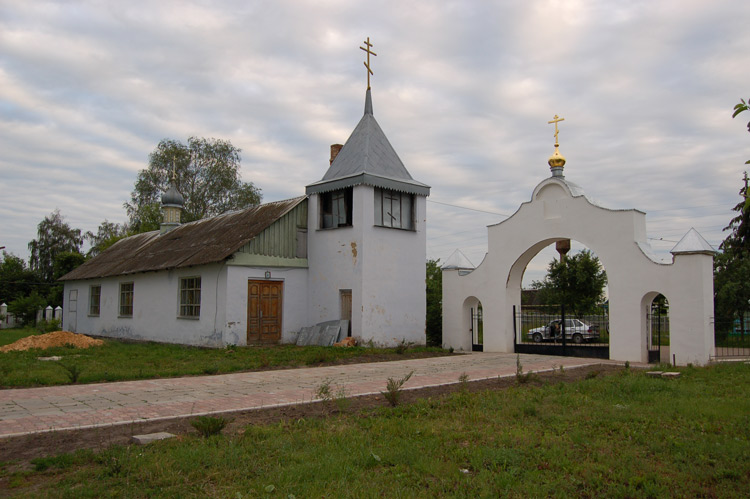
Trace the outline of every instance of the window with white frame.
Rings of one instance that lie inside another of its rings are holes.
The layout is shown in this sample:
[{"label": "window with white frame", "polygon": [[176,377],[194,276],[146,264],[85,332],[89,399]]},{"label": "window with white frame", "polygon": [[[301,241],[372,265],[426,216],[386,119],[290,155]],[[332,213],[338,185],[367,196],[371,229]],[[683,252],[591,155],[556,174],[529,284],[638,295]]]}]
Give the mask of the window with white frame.
[{"label": "window with white frame", "polygon": [[414,195],[391,190],[376,188],[374,194],[374,203],[375,225],[384,227],[405,229],[410,230],[414,230],[414,214],[413,210],[414,202]]},{"label": "window with white frame", "polygon": [[89,316],[100,316],[101,285],[90,285],[89,306]]},{"label": "window with white frame", "polygon": [[133,313],[134,285],[133,281],[126,283],[120,283],[120,290],[119,313],[119,317],[132,317]]},{"label": "window with white frame", "polygon": [[200,317],[201,289],[201,276],[195,276],[193,277],[180,278],[180,302],[179,317],[196,318]]}]

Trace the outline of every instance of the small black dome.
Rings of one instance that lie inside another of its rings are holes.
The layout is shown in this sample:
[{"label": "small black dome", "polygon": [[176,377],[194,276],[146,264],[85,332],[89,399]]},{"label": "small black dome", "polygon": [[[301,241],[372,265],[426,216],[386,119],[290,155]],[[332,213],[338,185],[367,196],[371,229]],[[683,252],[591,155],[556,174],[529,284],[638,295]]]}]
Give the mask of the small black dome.
[{"label": "small black dome", "polygon": [[174,183],[170,183],[170,186],[166,192],[162,195],[161,199],[162,205],[175,205],[184,206],[184,198],[177,189]]}]

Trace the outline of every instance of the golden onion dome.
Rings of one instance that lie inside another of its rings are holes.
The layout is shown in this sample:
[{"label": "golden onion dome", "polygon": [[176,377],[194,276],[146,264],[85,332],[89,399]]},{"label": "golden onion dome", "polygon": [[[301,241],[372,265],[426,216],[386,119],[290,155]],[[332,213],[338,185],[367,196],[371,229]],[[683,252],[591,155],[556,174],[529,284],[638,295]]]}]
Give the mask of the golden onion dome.
[{"label": "golden onion dome", "polygon": [[556,146],[553,154],[549,157],[548,163],[551,168],[563,168],[566,162],[566,158],[559,152],[559,147]]}]

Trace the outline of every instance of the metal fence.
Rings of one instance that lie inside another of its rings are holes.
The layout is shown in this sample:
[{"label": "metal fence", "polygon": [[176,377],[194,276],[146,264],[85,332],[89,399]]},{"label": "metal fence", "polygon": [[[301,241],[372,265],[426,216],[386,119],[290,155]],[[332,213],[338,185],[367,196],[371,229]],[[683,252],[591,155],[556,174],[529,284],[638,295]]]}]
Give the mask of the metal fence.
[{"label": "metal fence", "polygon": [[524,306],[519,310],[514,308],[515,318],[515,351],[519,353],[537,353],[549,355],[556,355],[605,358],[609,358],[609,315],[603,310],[597,314],[589,314],[576,317],[565,313],[564,307],[556,307],[544,306],[540,307]]},{"label": "metal fence", "polygon": [[750,358],[750,319],[746,320],[743,326],[738,319],[733,321],[717,321],[714,323],[715,345],[714,359],[731,358]]},{"label": "metal fence", "polygon": [[664,358],[668,358],[669,354],[670,336],[670,324],[668,310],[664,307],[652,306],[650,311],[647,315],[647,338],[648,361],[651,363],[661,362]]}]

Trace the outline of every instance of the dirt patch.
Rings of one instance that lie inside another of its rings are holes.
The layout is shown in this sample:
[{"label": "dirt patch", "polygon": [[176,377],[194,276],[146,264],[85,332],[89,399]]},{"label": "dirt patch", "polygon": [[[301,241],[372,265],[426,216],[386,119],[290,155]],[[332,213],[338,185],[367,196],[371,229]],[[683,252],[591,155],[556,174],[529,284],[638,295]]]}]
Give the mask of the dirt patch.
[{"label": "dirt patch", "polygon": [[56,331],[50,333],[25,337],[20,339],[13,343],[0,347],[0,352],[19,351],[23,351],[33,349],[44,349],[69,345],[79,348],[86,348],[103,345],[105,341],[98,339],[94,339],[87,336],[66,331]]},{"label": "dirt patch", "polygon": [[[0,462],[14,462],[7,470],[30,469],[30,459],[72,452],[78,449],[102,450],[114,444],[129,444],[133,435],[145,434],[165,431],[176,434],[196,433],[190,422],[190,416],[166,420],[127,424],[82,430],[68,430],[34,434],[0,439]],[[342,413],[370,415],[378,408],[388,406],[387,400],[381,395],[367,395],[349,399],[347,408],[341,410],[335,402],[320,402],[221,414],[232,421],[223,432],[228,435],[242,433],[247,425],[259,425],[273,423],[284,420],[292,420],[315,417],[322,417]],[[608,375],[621,371],[623,367],[607,364],[579,368],[534,374],[524,386],[538,386],[546,384],[578,381],[588,377]],[[455,384],[403,391],[401,404],[408,404],[424,398],[437,398],[458,391],[461,385]],[[516,377],[510,377],[468,382],[465,386],[468,391],[501,390],[517,384]]]}]

